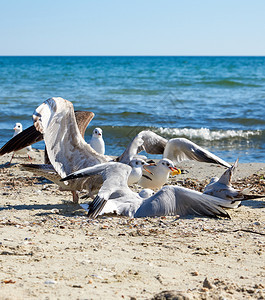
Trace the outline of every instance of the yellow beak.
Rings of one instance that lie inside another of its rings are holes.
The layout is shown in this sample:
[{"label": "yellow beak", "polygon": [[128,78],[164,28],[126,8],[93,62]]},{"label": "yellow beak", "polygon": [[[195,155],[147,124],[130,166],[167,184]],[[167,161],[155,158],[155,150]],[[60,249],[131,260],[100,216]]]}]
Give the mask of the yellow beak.
[{"label": "yellow beak", "polygon": [[180,175],[181,174],[181,170],[176,168],[171,172],[171,176]]}]

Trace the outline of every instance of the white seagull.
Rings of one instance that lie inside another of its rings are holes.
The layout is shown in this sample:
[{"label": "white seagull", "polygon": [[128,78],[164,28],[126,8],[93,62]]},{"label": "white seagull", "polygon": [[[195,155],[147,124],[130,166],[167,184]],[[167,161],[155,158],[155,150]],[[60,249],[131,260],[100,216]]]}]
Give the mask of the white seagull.
[{"label": "white seagull", "polygon": [[253,199],[258,198],[264,198],[265,196],[263,195],[258,195],[248,194],[246,193],[248,189],[241,191],[237,190],[233,188],[231,183],[232,177],[238,164],[238,158],[235,163],[229,168],[224,172],[220,178],[216,177],[213,177],[210,181],[210,182],[205,188],[203,193],[206,194],[221,198],[230,201],[240,201]]},{"label": "white seagull", "polygon": [[102,129],[100,128],[95,128],[93,131],[92,136],[90,141],[90,145],[93,149],[99,153],[104,155],[105,153],[105,143],[103,139]]},{"label": "white seagull", "polygon": [[[82,178],[66,183],[60,182],[60,179],[68,174],[87,167],[113,160],[111,157],[96,152],[84,139],[78,128],[72,103],[62,98],[56,97],[47,100],[36,109],[33,115],[34,126],[43,136],[51,165],[41,167],[28,165],[21,166],[36,173],[41,172],[46,173],[45,177],[59,184],[61,190],[68,190],[73,192],[73,198],[74,202],[78,202],[78,197],[75,193],[76,191],[86,189],[91,197],[97,192],[102,184],[102,180],[100,176],[94,176],[91,178]],[[143,141],[140,137],[136,137],[130,144],[122,155],[121,162],[129,163],[137,152],[137,149],[142,145]]]},{"label": "white seagull", "polygon": [[220,216],[229,217],[229,214],[222,208],[234,208],[238,206],[234,201],[234,203],[218,198],[185,188],[177,186],[165,186],[151,197],[144,199],[130,189],[127,184],[128,178],[131,172],[131,167],[124,164],[112,162],[101,164],[81,170],[68,175],[62,181],[85,177],[97,174],[101,176],[103,180],[103,184],[98,193],[98,194],[89,207],[88,217],[95,218],[103,211],[105,205],[110,201],[110,207],[115,207],[115,211],[120,214],[132,217],[146,217],[174,215],[186,216],[189,215],[194,215],[214,217]]},{"label": "white seagull", "polygon": [[[26,146],[28,147],[25,147],[19,150],[13,152],[13,154],[9,163],[10,165],[11,163],[11,162],[16,152],[17,155],[18,154],[27,154],[27,155],[30,161],[31,159],[31,158],[29,154],[30,151],[33,151],[31,146]],[[16,123],[13,129],[14,129],[14,133],[13,137],[17,136],[19,134],[23,131],[23,128],[21,123]]]},{"label": "white seagull", "polygon": [[128,179],[128,185],[137,184],[142,177],[143,171],[143,168],[151,177],[153,172],[147,169],[150,165],[144,161],[145,160],[139,158],[135,158],[130,161],[129,164],[130,165],[132,169]]},{"label": "white seagull", "polygon": [[156,164],[151,165],[146,167],[147,170],[151,172],[151,174],[148,174],[144,172],[143,173],[144,176],[142,176],[138,183],[141,187],[145,188],[156,189],[160,189],[167,181],[169,177],[170,172],[177,170],[177,169],[172,161],[166,158],[165,158],[163,159],[162,159]]},{"label": "white seagull", "polygon": [[221,165],[228,168],[232,166],[231,165],[212,153],[189,140],[185,138],[173,138],[168,140],[162,137],[151,131],[142,131],[135,137],[140,137],[144,140],[144,144],[138,149],[138,153],[143,150],[151,154],[162,154],[163,158],[167,158],[171,160],[175,164],[181,162],[185,160],[194,160],[202,162],[212,163]]}]

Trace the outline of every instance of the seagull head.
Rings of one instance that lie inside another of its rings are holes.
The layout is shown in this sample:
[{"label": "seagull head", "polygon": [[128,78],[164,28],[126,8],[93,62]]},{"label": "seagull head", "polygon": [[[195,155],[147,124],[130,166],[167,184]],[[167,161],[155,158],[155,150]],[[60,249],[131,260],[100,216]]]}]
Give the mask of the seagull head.
[{"label": "seagull head", "polygon": [[144,189],[139,192],[139,196],[142,198],[148,198],[155,194],[156,193],[152,190],[148,188]]},{"label": "seagull head", "polygon": [[134,159],[130,161],[129,165],[133,168],[139,168],[143,169],[149,173],[152,174],[152,172],[148,170],[145,166],[149,166],[150,164],[144,161],[143,159],[137,158],[138,159]]},{"label": "seagull head", "polygon": [[93,131],[93,132],[92,136],[96,138],[101,138],[102,136],[102,129],[100,128],[95,128]]},{"label": "seagull head", "polygon": [[168,172],[176,172],[174,171],[179,170],[175,167],[174,163],[169,159],[166,158],[162,159],[156,164],[160,167],[160,168],[166,170]]},{"label": "seagull head", "polygon": [[15,133],[19,133],[22,132],[22,124],[20,123],[16,123],[13,129],[15,130]]}]

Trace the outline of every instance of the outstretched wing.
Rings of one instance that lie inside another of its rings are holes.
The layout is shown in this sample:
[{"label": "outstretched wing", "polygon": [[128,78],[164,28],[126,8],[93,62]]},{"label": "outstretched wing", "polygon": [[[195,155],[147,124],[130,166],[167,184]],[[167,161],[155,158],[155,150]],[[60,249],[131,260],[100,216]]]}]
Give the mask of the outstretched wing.
[{"label": "outstretched wing", "polygon": [[136,135],[140,137],[143,139],[144,143],[143,142],[144,149],[147,153],[154,154],[163,154],[165,148],[168,141],[168,140],[162,137],[151,131],[142,131]]},{"label": "outstretched wing", "polygon": [[163,157],[171,160],[175,163],[180,162],[184,160],[194,160],[202,162],[212,163],[221,165],[229,168],[231,165],[212,153],[207,150],[206,150],[189,140],[185,138],[174,138],[169,140],[165,147],[165,151],[164,152]]},{"label": "outstretched wing", "polygon": [[235,163],[222,174],[218,181],[219,184],[226,184],[224,185],[230,186],[231,184],[231,180],[236,168],[238,165],[238,158]]},{"label": "outstretched wing", "polygon": [[119,162],[121,162],[125,164],[129,164],[131,160],[135,157],[140,150],[138,149],[140,149],[144,150],[143,145],[144,141],[143,140],[140,136],[137,135],[129,144],[123,153],[123,154],[118,157],[117,157],[116,161]]},{"label": "outstretched wing", "polygon": [[103,180],[103,184],[98,193],[98,194],[90,205],[89,208],[88,217],[95,218],[98,216],[104,207],[110,196],[115,193],[121,196],[131,193],[127,183],[131,170],[130,166],[122,163],[116,162],[107,162],[109,163],[104,163],[83,169],[70,174],[61,180],[63,181],[95,175],[101,175]]},{"label": "outstretched wing", "polygon": [[196,191],[190,190],[186,188],[174,186],[165,186],[153,196],[145,200],[136,212],[134,216],[136,217],[159,216],[175,215],[184,216],[191,215],[204,216],[215,217],[220,216],[229,218],[229,214],[222,207],[236,207],[236,204],[232,204],[232,201],[228,203],[228,201],[200,193]]},{"label": "outstretched wing", "polygon": [[48,156],[52,165],[61,177],[64,177],[68,174],[80,169],[107,161],[108,160],[106,156],[99,154],[91,148],[89,144],[87,144],[78,129],[75,117],[72,103],[60,97],[55,97],[47,100],[36,109],[33,115],[34,127],[43,134]]},{"label": "outstretched wing", "polygon": [[36,130],[34,126],[32,125],[15,136],[6,143],[0,150],[0,155],[3,155],[11,152],[20,150],[26,147],[42,140],[43,140],[43,136],[40,132]]},{"label": "outstretched wing", "polygon": [[[32,125],[21,132],[8,141],[0,150],[0,155],[3,155],[11,152],[20,150],[26,147],[35,143],[43,140],[43,134],[41,133],[37,130],[36,129],[34,125]],[[93,118],[94,117],[94,113],[93,112],[85,111],[75,111],[75,116],[78,127],[82,136],[84,137],[85,131],[88,125]]]}]

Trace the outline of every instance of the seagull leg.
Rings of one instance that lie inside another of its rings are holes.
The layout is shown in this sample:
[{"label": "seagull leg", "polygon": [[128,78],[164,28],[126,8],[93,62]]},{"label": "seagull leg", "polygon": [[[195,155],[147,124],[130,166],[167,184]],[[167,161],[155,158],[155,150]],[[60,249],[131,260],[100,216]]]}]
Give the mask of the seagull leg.
[{"label": "seagull leg", "polygon": [[73,199],[73,203],[78,204],[79,202],[79,198],[78,191],[71,191]]},{"label": "seagull leg", "polygon": [[11,162],[14,156],[15,152],[13,152],[13,154],[9,163],[7,164],[10,165],[11,165]]}]

